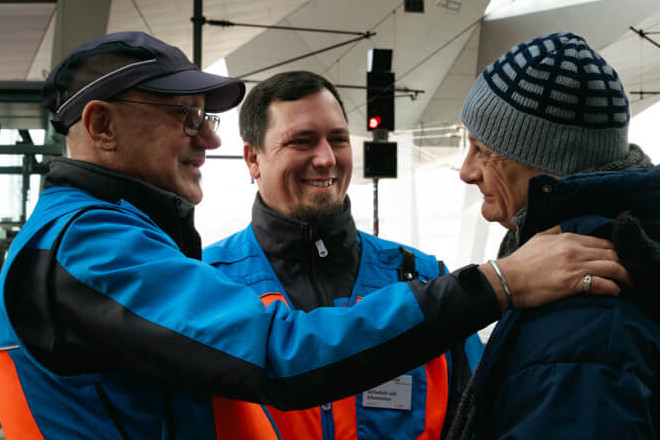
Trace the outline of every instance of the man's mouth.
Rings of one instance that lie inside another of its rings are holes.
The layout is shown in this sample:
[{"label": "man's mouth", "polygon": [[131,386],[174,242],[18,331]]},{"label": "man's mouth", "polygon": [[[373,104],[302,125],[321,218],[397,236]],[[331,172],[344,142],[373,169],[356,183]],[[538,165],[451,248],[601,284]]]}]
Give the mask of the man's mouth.
[{"label": "man's mouth", "polygon": [[192,166],[196,168],[200,168],[205,162],[205,158],[201,157],[203,158],[191,159],[186,159],[182,161],[183,164],[187,166]]},{"label": "man's mouth", "polygon": [[308,181],[306,183],[312,186],[323,188],[331,186],[335,179],[330,179],[326,180],[322,180]]}]

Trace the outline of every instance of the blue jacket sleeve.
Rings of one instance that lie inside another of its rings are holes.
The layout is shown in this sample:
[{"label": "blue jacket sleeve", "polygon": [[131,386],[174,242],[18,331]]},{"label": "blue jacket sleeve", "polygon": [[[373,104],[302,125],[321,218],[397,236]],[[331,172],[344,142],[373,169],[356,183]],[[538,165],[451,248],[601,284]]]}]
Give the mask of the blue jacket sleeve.
[{"label": "blue jacket sleeve", "polygon": [[121,212],[99,210],[86,213],[74,221],[64,235],[57,256],[56,280],[57,302],[65,332],[78,344],[70,357],[85,357],[85,365],[108,365],[228,397],[261,402],[285,409],[305,407],[336,399],[372,387],[427,361],[445,351],[454,339],[464,337],[499,317],[497,300],[484,278],[476,268],[425,283],[396,283],[366,298],[353,308],[321,308],[308,313],[292,311],[276,302],[266,308],[253,294],[245,294],[243,286],[231,282],[210,266],[182,255],[168,236],[147,220]]}]

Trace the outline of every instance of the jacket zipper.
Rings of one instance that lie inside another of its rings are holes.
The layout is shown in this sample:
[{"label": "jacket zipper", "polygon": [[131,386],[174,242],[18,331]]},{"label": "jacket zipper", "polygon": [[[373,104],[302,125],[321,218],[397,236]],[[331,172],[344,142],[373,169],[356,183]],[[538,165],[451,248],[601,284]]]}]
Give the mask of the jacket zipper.
[{"label": "jacket zipper", "polygon": [[327,256],[328,252],[322,239],[317,239],[319,240],[316,240],[314,244],[315,244],[319,257],[323,258]]},{"label": "jacket zipper", "polygon": [[332,403],[326,403],[320,406],[321,413],[322,433],[323,440],[335,440],[335,427],[334,422],[333,407]]},{"label": "jacket zipper", "polygon": [[[314,250],[312,250],[310,257],[310,271],[309,278],[310,284],[314,290],[314,294],[317,299],[321,299],[322,293],[317,286],[315,274],[316,270],[316,264],[317,258],[314,254]],[[327,250],[321,239],[317,240],[314,240],[312,228],[310,226],[308,235],[309,239],[309,243],[313,243],[317,253],[320,257],[322,253],[318,246],[321,246],[325,251],[323,257],[327,255]],[[320,241],[321,245],[318,244]]]},{"label": "jacket zipper", "polygon": [[[335,440],[333,408],[332,403],[325,403],[319,407],[321,414],[321,422],[322,436],[323,440]],[[313,236],[313,232],[310,227],[310,242],[313,242],[315,248],[319,258],[324,258],[328,255],[328,251],[322,239],[314,240]],[[312,253],[310,272],[310,283],[313,287],[318,297],[321,293],[316,284],[315,277],[317,257],[313,255],[313,250]]]}]

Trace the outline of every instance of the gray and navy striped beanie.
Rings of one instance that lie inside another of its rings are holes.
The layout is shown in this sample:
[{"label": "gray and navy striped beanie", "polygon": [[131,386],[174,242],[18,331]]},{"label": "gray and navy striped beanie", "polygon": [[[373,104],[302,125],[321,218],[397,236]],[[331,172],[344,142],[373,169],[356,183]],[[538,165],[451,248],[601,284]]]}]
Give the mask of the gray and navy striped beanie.
[{"label": "gray and navy striped beanie", "polygon": [[565,32],[538,37],[518,45],[487,67],[477,80],[463,106],[462,121],[470,132],[486,146],[503,156],[536,169],[561,176],[573,173],[624,158],[629,150],[627,132],[630,119],[628,101],[616,71],[579,36]]}]

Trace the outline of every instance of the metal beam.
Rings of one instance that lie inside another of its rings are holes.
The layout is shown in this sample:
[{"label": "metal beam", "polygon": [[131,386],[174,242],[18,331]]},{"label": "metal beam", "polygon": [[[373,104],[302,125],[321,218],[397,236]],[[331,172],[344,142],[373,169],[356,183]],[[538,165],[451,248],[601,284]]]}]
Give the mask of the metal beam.
[{"label": "metal beam", "polygon": [[[0,175],[12,174],[13,175],[24,175],[25,171],[23,166],[0,166]],[[30,174],[35,174],[44,175],[48,172],[50,167],[49,165],[40,164],[33,167]]]},{"label": "metal beam", "polygon": [[63,154],[63,144],[57,144],[34,145],[26,144],[14,144],[12,145],[0,145],[0,155],[10,155],[33,154],[37,154],[55,156],[59,156]]},{"label": "metal beam", "polygon": [[242,155],[206,155],[206,158],[209,159],[233,159],[240,160],[244,159]]},{"label": "metal beam", "polygon": [[0,81],[0,102],[34,102],[41,103],[42,101],[41,93],[44,83],[35,81]]},{"label": "metal beam", "polygon": [[48,113],[42,106],[41,90],[44,82],[0,81],[0,128],[7,129],[45,129],[48,122]]},{"label": "metal beam", "polygon": [[202,27],[205,20],[203,16],[203,0],[194,0],[194,14],[191,20],[193,23],[193,61],[198,67],[200,70],[202,67]]}]

